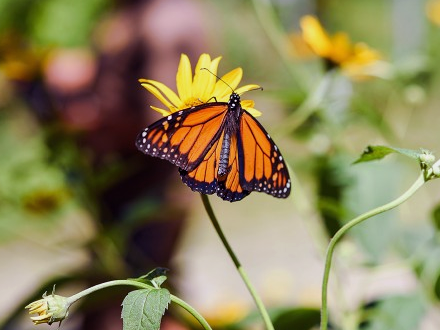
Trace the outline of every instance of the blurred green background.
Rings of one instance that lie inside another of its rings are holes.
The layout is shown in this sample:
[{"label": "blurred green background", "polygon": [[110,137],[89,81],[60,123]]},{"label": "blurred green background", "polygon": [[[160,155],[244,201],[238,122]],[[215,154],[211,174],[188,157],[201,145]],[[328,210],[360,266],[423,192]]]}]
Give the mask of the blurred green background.
[{"label": "blurred green background", "polygon": [[[292,169],[294,184],[291,198],[282,201],[255,192],[241,202],[231,204],[212,196],[213,207],[232,245],[273,316],[275,329],[318,329],[320,290],[325,248],[330,238],[346,220],[399,196],[418,175],[418,164],[396,155],[382,161],[351,166],[367,145],[388,145],[412,149],[425,148],[439,153],[440,101],[440,1],[405,0],[227,1],[175,0],[0,0],[0,310],[0,324],[3,329],[33,329],[23,307],[57,285],[56,293],[67,296],[103,281],[141,276],[156,266],[170,267],[168,288],[201,312],[216,329],[261,329],[261,324],[250,297],[209,222],[199,197],[182,184],[176,168],[164,161],[140,154],[133,145],[137,133],[160,117],[148,107],[159,103],[140,86],[136,79],[147,78],[164,82],[173,89],[180,53],[187,53],[194,66],[201,52],[221,57],[220,75],[240,66],[244,69],[244,82],[262,85],[265,91],[246,94],[264,114],[259,120],[273,136]],[[340,243],[331,275],[329,297],[331,325],[333,329],[404,330],[432,330],[440,328],[440,211],[438,183],[434,181],[397,209],[370,220],[356,228]],[[300,34],[299,20],[306,14],[316,15],[330,34],[344,30],[354,42],[364,42],[382,54],[384,74],[357,81],[338,70],[329,72],[325,62],[295,42]],[[98,292],[75,304],[62,326],[66,329],[121,329],[120,305],[129,288],[115,288]],[[163,321],[162,329],[190,329],[198,327],[181,309],[171,306]],[[318,100],[302,112],[306,103],[316,95],[324,80],[329,84]]]}]

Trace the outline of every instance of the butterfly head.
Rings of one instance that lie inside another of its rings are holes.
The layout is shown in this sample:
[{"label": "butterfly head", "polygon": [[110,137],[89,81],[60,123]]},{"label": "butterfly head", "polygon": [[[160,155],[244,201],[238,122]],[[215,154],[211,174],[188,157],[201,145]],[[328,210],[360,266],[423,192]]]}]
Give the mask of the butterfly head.
[{"label": "butterfly head", "polygon": [[234,91],[231,95],[229,100],[228,103],[230,109],[235,109],[240,107],[240,96],[236,93]]}]

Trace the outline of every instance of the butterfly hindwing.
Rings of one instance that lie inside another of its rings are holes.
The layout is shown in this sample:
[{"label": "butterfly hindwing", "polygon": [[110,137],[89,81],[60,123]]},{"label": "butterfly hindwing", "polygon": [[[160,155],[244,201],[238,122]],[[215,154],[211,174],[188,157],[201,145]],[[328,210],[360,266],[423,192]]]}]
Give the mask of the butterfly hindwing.
[{"label": "butterfly hindwing", "polygon": [[217,191],[217,187],[218,183],[217,178],[218,161],[217,160],[219,157],[222,143],[221,142],[223,138],[223,133],[220,138],[213,144],[206,154],[204,158],[195,169],[189,172],[180,168],[179,169],[180,174],[183,182],[193,190],[201,193],[208,194],[213,194]]},{"label": "butterfly hindwing", "polygon": [[290,193],[291,187],[291,183],[287,167],[281,154],[278,148],[269,135],[258,121],[254,117],[244,110],[241,118],[238,136],[238,143],[240,163],[240,174],[242,187],[246,190],[263,192],[279,198],[286,198]]},{"label": "butterfly hindwing", "polygon": [[240,184],[239,164],[237,142],[236,136],[232,137],[228,167],[229,171],[226,178],[218,178],[218,168],[220,155],[225,132],[222,132],[221,136],[213,145],[197,168],[190,172],[185,171],[180,169],[180,174],[183,182],[187,185],[194,191],[206,194],[212,194],[217,193],[218,196],[227,201],[237,201],[242,199],[251,192],[243,190]]},{"label": "butterfly hindwing", "polygon": [[208,152],[219,138],[222,130],[224,118],[227,112],[227,103],[211,103],[180,111],[163,118],[148,127],[139,134],[136,140],[136,145],[139,150],[146,154],[168,160],[173,164],[178,166],[186,171],[192,171],[200,164]]}]

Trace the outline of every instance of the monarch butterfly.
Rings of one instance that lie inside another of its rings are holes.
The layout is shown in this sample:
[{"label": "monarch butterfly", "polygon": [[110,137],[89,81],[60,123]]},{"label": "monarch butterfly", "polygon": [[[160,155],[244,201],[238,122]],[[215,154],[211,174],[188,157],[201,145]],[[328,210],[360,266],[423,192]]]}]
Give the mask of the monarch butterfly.
[{"label": "monarch butterfly", "polygon": [[216,194],[224,200],[232,202],[241,200],[253,191],[264,192],[278,198],[285,198],[289,196],[291,188],[291,182],[285,162],[278,148],[260,123],[249,113],[241,107],[239,95],[233,91],[228,102],[215,102],[207,103],[176,112],[159,120],[143,130],[136,139],[136,145],[139,150],[146,154],[164,159],[179,167],[179,171],[182,181],[193,190],[205,194]]}]

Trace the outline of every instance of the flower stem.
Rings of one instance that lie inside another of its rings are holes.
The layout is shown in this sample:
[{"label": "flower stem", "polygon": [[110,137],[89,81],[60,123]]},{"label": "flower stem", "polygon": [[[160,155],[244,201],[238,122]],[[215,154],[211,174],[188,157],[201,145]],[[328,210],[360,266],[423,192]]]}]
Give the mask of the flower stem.
[{"label": "flower stem", "polygon": [[333,254],[336,244],[346,233],[350,229],[360,223],[376,215],[392,209],[398,206],[412,196],[426,181],[423,172],[408,190],[398,198],[386,204],[369,211],[353,219],[340,228],[332,238],[328,246],[325,263],[322,286],[322,297],[321,320],[321,330],[327,330],[328,324],[327,290]]},{"label": "flower stem", "polygon": [[274,328],[267,311],[261,299],[252,285],[246,273],[228,242],[224,234],[214,213],[210,203],[207,195],[201,194],[202,199],[204,206],[213,225],[222,242],[226,249],[242,279],[247,287],[261,315],[266,326],[266,330],[274,330]]},{"label": "flower stem", "polygon": [[291,56],[293,44],[292,44],[279,19],[270,0],[252,0],[252,2],[256,16],[260,23],[268,38],[290,75],[295,79],[295,83],[299,84],[298,88],[303,91],[307,89],[305,82],[309,76],[305,70],[303,70],[301,65],[293,65],[296,63],[292,63],[292,56]]},{"label": "flower stem", "polygon": [[320,80],[314,88],[308,95],[306,99],[299,105],[297,109],[293,112],[284,120],[284,124],[278,128],[278,134],[282,135],[288,134],[294,131],[304,123],[312,114],[316,112],[318,108],[323,101],[331,86],[334,80],[336,72],[332,70],[324,74]]},{"label": "flower stem", "polygon": [[[140,288],[147,289],[154,289],[154,287],[145,283],[140,282],[135,280],[113,280],[93,286],[74,295],[68,298],[69,306],[81,298],[89,294],[102,289],[113,286],[121,285],[134,286]],[[197,319],[197,320],[205,330],[212,330],[210,326],[204,318],[190,305],[179,298],[171,294],[171,301],[179,305],[186,310]]]}]

